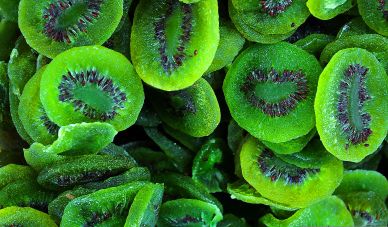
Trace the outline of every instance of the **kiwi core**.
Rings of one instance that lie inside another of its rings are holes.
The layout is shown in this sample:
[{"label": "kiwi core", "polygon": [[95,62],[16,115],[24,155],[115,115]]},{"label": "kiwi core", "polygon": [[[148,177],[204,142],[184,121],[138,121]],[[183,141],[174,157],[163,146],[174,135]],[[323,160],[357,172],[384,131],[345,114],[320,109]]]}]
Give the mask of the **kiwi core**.
[{"label": "kiwi core", "polygon": [[386,21],[388,21],[388,5],[386,1],[387,0],[378,0],[379,4],[379,11],[380,9],[382,13],[384,18],[385,18]]},{"label": "kiwi core", "polygon": [[167,0],[165,8],[165,15],[164,15],[154,23],[155,38],[159,44],[160,63],[166,74],[171,74],[175,70],[182,65],[184,60],[187,56],[186,51],[186,45],[191,38],[193,18],[191,5],[182,3],[177,0]]},{"label": "kiwi core", "polygon": [[265,13],[272,17],[277,16],[277,15],[282,13],[292,4],[292,0],[261,0],[260,2],[262,10]]},{"label": "kiwi core", "polygon": [[[343,78],[340,83],[339,90],[340,91],[337,104],[338,113],[337,118],[341,126],[342,132],[348,137],[348,141],[355,145],[363,143],[367,141],[369,136],[373,133],[369,127],[371,120],[370,114],[364,112],[363,108],[366,102],[371,99],[366,87],[366,81],[369,69],[359,64],[352,64],[345,70]],[[346,144],[346,150],[350,144]],[[368,144],[364,145],[368,147]]]},{"label": "kiwi core", "polygon": [[276,117],[285,116],[295,108],[299,102],[307,98],[309,91],[307,81],[304,75],[301,71],[294,72],[294,71],[285,70],[281,73],[280,73],[273,69],[272,69],[267,72],[260,70],[253,70],[247,77],[240,89],[244,94],[249,103],[254,107],[261,109],[262,112],[272,117]]},{"label": "kiwi core", "polygon": [[78,72],[68,72],[67,74],[62,76],[61,82],[59,86],[59,100],[62,102],[71,103],[76,111],[80,111],[86,116],[92,119],[96,119],[104,121],[113,119],[117,115],[119,110],[123,108],[127,99],[125,93],[121,91],[119,87],[114,84],[113,81],[106,76],[100,74],[95,68],[90,70],[85,70]]},{"label": "kiwi core", "polygon": [[180,90],[182,91],[171,92],[171,93],[168,98],[167,105],[168,110],[178,116],[185,116],[189,114],[194,114],[196,111],[196,107],[193,98],[190,93],[184,90]]},{"label": "kiwi core", "polygon": [[47,6],[43,13],[43,18],[45,22],[43,31],[47,36],[55,41],[60,42],[72,43],[77,36],[81,32],[87,32],[88,25],[98,18],[100,14],[100,8],[104,0],[59,0],[51,3]]}]

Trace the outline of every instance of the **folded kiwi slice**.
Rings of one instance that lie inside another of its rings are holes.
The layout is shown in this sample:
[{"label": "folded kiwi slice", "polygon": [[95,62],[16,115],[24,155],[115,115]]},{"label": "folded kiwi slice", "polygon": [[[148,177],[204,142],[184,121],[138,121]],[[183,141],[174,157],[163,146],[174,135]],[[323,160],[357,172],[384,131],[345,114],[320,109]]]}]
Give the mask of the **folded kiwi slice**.
[{"label": "folded kiwi slice", "polygon": [[313,203],[330,195],[334,192],[335,188],[339,186],[343,176],[343,163],[331,155],[325,150],[319,140],[314,140],[300,152],[289,155],[278,155],[264,146],[256,138],[250,137],[245,142],[242,147],[240,155],[242,174],[245,180],[251,185],[264,197],[276,202],[291,207],[297,207],[301,208],[306,207]]},{"label": "folded kiwi slice", "polygon": [[388,35],[388,4],[387,0],[357,0],[358,8],[360,14],[363,19],[368,26],[380,34],[386,36]]},{"label": "folded kiwi slice", "polygon": [[282,220],[275,218],[272,214],[268,214],[261,218],[260,217],[260,222],[267,226],[286,226],[290,227],[307,226],[354,226],[354,222],[350,213],[346,208],[345,204],[342,200],[335,196],[332,196],[317,202],[313,204],[308,207],[299,210],[290,217],[286,219]]},{"label": "folded kiwi slice", "polygon": [[13,182],[18,181],[23,181],[36,178],[36,174],[33,169],[29,166],[14,164],[9,164],[0,168],[0,190],[4,187]]},{"label": "folded kiwi slice", "polygon": [[307,36],[295,42],[294,45],[295,45],[308,52],[315,55],[316,56],[320,54],[321,52],[327,45],[335,40],[335,37],[331,35],[314,33]]},{"label": "folded kiwi slice", "polygon": [[252,135],[263,140],[275,143],[285,142],[305,135],[314,128],[315,121],[313,104],[319,75],[322,69],[316,58],[305,51],[289,43],[283,42],[271,45],[261,45],[257,44],[252,46],[239,55],[227,73],[223,86],[226,101],[232,116],[238,124]]},{"label": "folded kiwi slice", "polygon": [[40,83],[41,77],[46,67],[41,67],[35,74],[27,83],[24,88],[23,92],[20,98],[19,107],[18,111],[19,117],[26,131],[31,138],[36,142],[44,144],[51,144],[57,137],[59,129],[59,126],[57,125],[49,119],[44,109],[40,100]]},{"label": "folded kiwi slice", "polygon": [[77,47],[64,52],[59,55],[48,65],[41,78],[40,98],[49,118],[58,125],[63,126],[74,123],[100,121],[110,123],[115,127],[117,131],[121,131],[129,127],[134,124],[143,104],[144,98],[144,94],[141,82],[129,61],[122,54],[100,46],[88,46],[86,47]]},{"label": "folded kiwi slice", "polygon": [[40,53],[51,58],[53,58],[60,53],[73,47],[79,46],[96,45],[101,45],[113,34],[121,19],[123,12],[123,0],[71,0],[67,1],[57,0],[38,0],[34,1],[26,0],[21,0],[19,7],[19,16],[18,21],[20,29],[28,44]]},{"label": "folded kiwi slice", "polygon": [[0,226],[20,226],[41,227],[43,226],[48,227],[57,227],[56,223],[51,218],[48,214],[42,212],[29,207],[23,207],[25,208],[13,206],[8,208],[0,209]]},{"label": "folded kiwi slice", "polygon": [[326,149],[338,158],[345,161],[359,162],[368,155],[376,151],[387,135],[388,121],[385,112],[388,108],[388,98],[387,94],[388,86],[388,77],[383,67],[373,54],[363,49],[357,48],[351,48],[339,51],[333,56],[319,78],[318,90],[315,102],[316,124],[317,130]]},{"label": "folded kiwi slice", "polygon": [[198,137],[202,137],[210,135],[218,125],[221,117],[220,108],[215,94],[209,83],[205,80],[201,78],[190,87],[182,90],[169,92],[159,92],[155,90],[151,92],[152,97],[151,102],[159,116],[166,124],[173,128],[181,131],[191,136]]},{"label": "folded kiwi slice", "polygon": [[308,0],[306,4],[309,9],[309,10],[313,16],[320,19],[321,20],[328,20],[333,18],[340,14],[344,13],[350,9],[354,6],[354,4],[353,0],[329,1],[325,0]]},{"label": "folded kiwi slice", "polygon": [[146,182],[138,181],[132,183],[100,190],[90,194],[73,199],[66,207],[62,217],[61,226],[65,227],[82,226],[94,226],[98,225],[109,226],[124,226],[125,221],[127,216],[130,204],[133,200],[137,192],[146,185],[150,183]]},{"label": "folded kiwi slice", "polygon": [[203,1],[193,4],[187,4],[174,0],[141,0],[137,6],[134,17],[131,36],[131,54],[132,60],[137,72],[144,82],[156,88],[168,91],[179,90],[190,86],[204,74],[211,64],[216,52],[219,41],[218,9],[217,0],[209,0]]}]

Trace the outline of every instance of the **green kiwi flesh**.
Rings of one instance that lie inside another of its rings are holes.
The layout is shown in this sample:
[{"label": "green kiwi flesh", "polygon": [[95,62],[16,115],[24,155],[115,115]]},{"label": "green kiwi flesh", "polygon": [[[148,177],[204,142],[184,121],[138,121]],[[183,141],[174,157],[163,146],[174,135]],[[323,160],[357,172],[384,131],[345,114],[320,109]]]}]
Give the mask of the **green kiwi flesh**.
[{"label": "green kiwi flesh", "polygon": [[340,159],[346,161],[359,162],[368,155],[376,151],[387,135],[388,121],[385,112],[388,108],[388,78],[383,67],[373,54],[363,49],[357,48],[349,48],[337,52],[331,59],[320,76],[315,103],[316,125],[318,133],[326,149],[335,156]]},{"label": "green kiwi flesh", "polygon": [[363,19],[367,25],[378,33],[385,36],[388,36],[388,13],[387,4],[388,4],[387,0],[357,0],[358,8],[360,14]]},{"label": "green kiwi flesh", "polygon": [[68,1],[54,0],[38,0],[34,1],[26,0],[21,0],[19,7],[19,15],[18,22],[20,29],[28,44],[40,53],[48,57],[53,58],[60,53],[73,47],[79,46],[98,45],[102,44],[113,34],[121,19],[123,12],[123,0],[72,0]]},{"label": "green kiwi flesh", "polygon": [[291,207],[297,207],[301,208],[306,207],[313,203],[330,195],[334,192],[335,188],[339,186],[343,176],[343,163],[331,155],[325,150],[319,140],[312,141],[303,151],[289,155],[278,155],[264,146],[255,138],[249,137],[242,146],[240,156],[242,174],[245,180],[251,185],[264,197],[276,202]]},{"label": "green kiwi flesh", "polygon": [[329,1],[325,0],[308,0],[306,4],[309,9],[309,10],[313,16],[321,20],[328,20],[333,18],[340,14],[341,14],[347,11],[353,7],[354,5],[352,0]]},{"label": "green kiwi flesh", "polygon": [[100,46],[86,46],[84,47],[75,47],[58,55],[47,67],[42,76],[41,81],[40,98],[49,118],[54,122],[60,126],[76,123],[102,121],[113,125],[117,131],[121,131],[129,127],[134,124],[140,112],[144,99],[144,94],[142,85],[140,80],[129,61],[122,54]]},{"label": "green kiwi flesh", "polygon": [[13,206],[8,208],[0,209],[0,226],[20,226],[41,227],[43,226],[48,227],[58,227],[48,214],[42,212],[29,207],[23,207],[25,208]]},{"label": "green kiwi flesh", "polygon": [[168,91],[179,90],[190,86],[204,74],[211,64],[216,52],[219,41],[218,9],[217,0],[209,0],[203,1],[193,4],[188,4],[182,3],[177,0],[141,0],[137,6],[134,17],[131,36],[131,57],[137,72],[144,82],[156,88]]},{"label": "green kiwi flesh", "polygon": [[291,44],[283,42],[271,45],[261,45],[257,44],[250,47],[239,55],[228,72],[224,81],[223,89],[228,107],[233,118],[238,124],[252,135],[262,140],[277,143],[285,142],[305,135],[313,129],[315,123],[314,110],[313,105],[318,78],[322,68],[316,58],[305,51]]}]

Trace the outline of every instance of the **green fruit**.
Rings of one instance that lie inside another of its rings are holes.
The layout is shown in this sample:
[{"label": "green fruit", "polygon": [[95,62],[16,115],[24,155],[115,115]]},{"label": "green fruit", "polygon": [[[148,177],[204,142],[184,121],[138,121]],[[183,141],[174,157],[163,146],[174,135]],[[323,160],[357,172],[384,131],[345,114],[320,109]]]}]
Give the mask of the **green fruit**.
[{"label": "green fruit", "polygon": [[44,146],[43,144],[37,143],[33,143],[28,149],[24,149],[24,157],[28,165],[29,165],[35,170],[39,172],[40,171],[44,168],[53,164],[54,163],[65,159],[66,157],[52,152],[48,152],[47,150],[48,146]]},{"label": "green fruit", "polygon": [[0,210],[0,226],[20,226],[41,227],[43,226],[48,227],[57,227],[54,221],[47,214],[28,207],[23,208],[14,206],[12,207],[8,207]]},{"label": "green fruit", "polygon": [[35,75],[29,80],[25,86],[19,102],[18,114],[24,128],[30,137],[35,141],[46,145],[50,144],[56,140],[59,130],[59,126],[52,122],[48,117],[44,109],[40,100],[40,83],[41,77],[45,69],[45,66],[35,73]]},{"label": "green fruit", "polygon": [[321,34],[311,34],[299,40],[293,44],[308,52],[315,55],[319,55],[326,45],[333,41],[334,41],[335,37],[331,35]]},{"label": "green fruit", "polygon": [[373,34],[375,34],[375,32],[369,28],[365,22],[363,21],[361,17],[355,17],[347,23],[342,27],[340,29],[337,35],[337,39],[338,39],[354,35]]},{"label": "green fruit", "polygon": [[240,127],[238,125],[234,120],[229,121],[228,130],[227,136],[228,146],[233,153],[234,154],[238,151],[241,144],[243,140],[246,136],[246,132]]},{"label": "green fruit", "polygon": [[340,14],[341,14],[347,11],[353,7],[354,5],[352,0],[308,0],[306,4],[310,11],[313,16],[320,19],[321,20],[328,20],[333,18]]},{"label": "green fruit", "polygon": [[160,211],[160,216],[158,220],[157,226],[163,227],[172,226],[186,226],[197,227],[206,226],[213,227],[217,226],[217,223],[222,220],[222,214],[219,209],[215,205],[198,200],[188,199],[178,199],[169,201],[163,204]]},{"label": "green fruit", "polygon": [[36,178],[36,174],[32,168],[28,166],[13,164],[9,164],[0,168],[0,190],[4,187],[13,182],[18,181],[23,181]]},{"label": "green fruit", "polygon": [[279,154],[290,154],[298,152],[302,150],[315,135],[316,134],[316,130],[314,127],[309,133],[305,135],[292,140],[281,143],[273,143],[265,141],[261,141],[264,145],[273,151]]},{"label": "green fruit", "polygon": [[11,52],[14,45],[15,39],[17,38],[18,32],[18,27],[16,23],[9,21],[3,19],[1,13],[1,7],[0,9],[0,61],[8,61]]},{"label": "green fruit", "polygon": [[371,191],[376,193],[382,200],[386,199],[388,195],[388,182],[385,176],[380,173],[376,171],[364,170],[353,170],[349,171],[345,171],[343,179],[340,185],[334,193],[338,195],[341,194],[345,195],[354,192],[367,192]]},{"label": "green fruit", "polygon": [[155,90],[150,93],[152,97],[151,102],[162,121],[173,128],[181,131],[191,136],[198,137],[202,137],[210,135],[216,128],[220,122],[221,116],[219,105],[214,92],[208,82],[201,78],[191,86],[183,90],[168,92],[159,92]]},{"label": "green fruit", "polygon": [[240,155],[242,174],[245,180],[251,185],[264,197],[270,200],[292,207],[304,208],[317,201],[331,195],[341,182],[343,175],[343,169],[342,162],[331,155],[325,150],[319,140],[314,140],[300,152],[289,155],[279,155],[273,152],[264,146],[257,140],[250,136],[245,142],[242,147]]},{"label": "green fruit", "polygon": [[219,41],[218,8],[216,0],[209,0],[203,1],[193,4],[188,4],[182,3],[177,0],[141,0],[137,6],[134,17],[131,36],[131,55],[134,66],[137,72],[144,82],[156,88],[168,91],[179,90],[190,86],[204,74],[211,64],[216,52]]},{"label": "green fruit", "polygon": [[134,124],[143,104],[144,96],[142,85],[131,64],[124,56],[116,52],[100,46],[89,46],[87,47],[78,47],[64,52],[57,56],[47,67],[42,76],[41,85],[40,98],[49,118],[58,125],[63,126],[74,123],[102,121],[113,125],[117,131],[121,131],[129,127]]},{"label": "green fruit", "polygon": [[353,35],[346,37],[341,38],[327,45],[323,50],[321,54],[320,59],[321,63],[326,65],[334,55],[339,51],[343,49],[349,48],[353,48],[355,47],[365,49],[374,54],[377,59],[381,62],[386,71],[388,71],[388,54],[387,56],[388,48],[388,38],[382,36],[377,34],[363,34],[359,35]]},{"label": "green fruit", "polygon": [[332,196],[317,202],[313,204],[308,207],[299,210],[289,218],[282,220],[275,218],[272,214],[268,214],[261,218],[260,217],[260,222],[267,226],[285,226],[289,227],[306,226],[354,226],[353,220],[351,215],[347,209],[343,201],[341,201],[338,197]]},{"label": "green fruit", "polygon": [[216,71],[221,69],[225,67],[226,65],[231,64],[234,59],[238,54],[245,44],[245,40],[242,36],[234,27],[232,23],[228,22],[220,21],[220,39],[218,47],[214,58],[210,67],[208,68],[207,73]]},{"label": "green fruit", "polygon": [[66,207],[62,217],[61,226],[65,227],[82,226],[93,226],[97,225],[114,226],[123,226],[125,222],[126,216],[128,214],[129,206],[138,191],[149,183],[140,181],[136,182],[100,190],[90,194],[73,199]]},{"label": "green fruit", "polygon": [[0,14],[5,20],[10,21],[17,23],[18,19],[18,9],[19,1],[21,0],[0,0]]},{"label": "green fruit", "polygon": [[163,190],[163,185],[159,184],[149,184],[140,189],[135,197],[133,202],[130,207],[126,221],[124,227],[141,226],[155,226],[158,219],[159,210],[162,202],[163,194],[164,188]]},{"label": "green fruit", "polygon": [[238,124],[252,135],[263,140],[275,143],[285,142],[307,134],[314,127],[315,121],[313,105],[318,78],[321,68],[316,58],[303,50],[291,44],[281,42],[273,45],[253,45],[238,56],[226,76],[223,87],[226,101],[233,118]]},{"label": "green fruit", "polygon": [[388,126],[388,119],[384,111],[388,109],[388,78],[384,69],[373,54],[363,49],[355,48],[340,50],[333,56],[319,78],[318,89],[315,102],[316,124],[317,130],[326,149],[335,156],[340,159],[346,161],[359,162],[367,156],[377,150],[387,134]]},{"label": "green fruit", "polygon": [[388,2],[385,0],[375,0],[371,1],[367,0],[357,0],[358,8],[360,14],[363,19],[368,26],[380,34],[386,36],[388,36]]},{"label": "green fruit", "polygon": [[37,179],[38,183],[47,188],[53,190],[60,190],[67,189],[73,186],[105,179],[109,177],[117,175],[136,166],[136,163],[130,159],[126,158],[106,155],[87,155],[83,156],[75,157],[65,159],[43,169],[39,174]]},{"label": "green fruit", "polygon": [[112,35],[119,23],[123,13],[123,0],[108,0],[104,1],[94,0],[72,0],[68,1],[52,0],[39,0],[35,1],[25,0],[21,0],[19,7],[19,19],[18,21],[20,29],[28,44],[40,53],[51,58],[53,58],[60,53],[73,47],[92,45],[101,45]]},{"label": "green fruit", "polygon": [[351,193],[343,195],[338,195],[344,202],[352,215],[355,226],[387,226],[388,222],[388,211],[386,206],[383,200],[373,192],[354,192],[356,193]]},{"label": "green fruit", "polygon": [[239,218],[236,216],[232,214],[227,214],[223,216],[223,220],[218,223],[217,226],[220,227],[234,227],[232,226],[239,227],[249,227],[249,226],[246,222],[244,218]]},{"label": "green fruit", "polygon": [[205,138],[207,137],[194,137],[186,134],[181,131],[174,129],[165,124],[164,123],[163,128],[167,135],[170,136],[184,146],[190,150],[194,152],[197,152],[201,147],[205,141]]}]

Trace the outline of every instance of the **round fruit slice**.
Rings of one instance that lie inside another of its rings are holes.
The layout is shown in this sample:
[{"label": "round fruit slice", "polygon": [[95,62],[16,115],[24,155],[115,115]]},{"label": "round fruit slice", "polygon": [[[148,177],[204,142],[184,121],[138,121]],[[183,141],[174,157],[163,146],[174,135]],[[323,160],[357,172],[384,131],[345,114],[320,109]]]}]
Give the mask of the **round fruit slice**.
[{"label": "round fruit slice", "polygon": [[380,34],[386,36],[388,36],[388,0],[357,0],[357,1],[359,12],[366,24],[371,28]]},{"label": "round fruit slice", "polygon": [[63,126],[75,123],[101,121],[109,123],[115,127],[117,131],[121,131],[129,127],[134,124],[140,112],[144,99],[144,94],[141,82],[131,64],[124,56],[119,53],[100,46],[90,46],[86,47],[78,47],[64,52],[57,56],[47,67],[41,78],[40,98],[49,118],[58,125]]},{"label": "round fruit slice", "polygon": [[254,45],[239,55],[228,72],[224,82],[223,89],[228,106],[232,116],[241,127],[257,138],[274,143],[279,143],[288,141],[307,134],[314,126],[315,122],[313,105],[318,78],[321,71],[321,67],[316,58],[305,51],[291,44],[285,43],[280,43],[273,45]]},{"label": "round fruit slice", "polygon": [[209,0],[203,1],[193,4],[188,4],[182,3],[177,0],[141,0],[136,9],[133,24],[131,38],[131,55],[133,63],[139,75],[147,84],[160,89],[169,91],[182,89],[191,85],[202,76],[211,64],[216,52],[219,41],[218,9],[216,0]]},{"label": "round fruit slice", "polygon": [[27,0],[21,0],[19,7],[19,27],[28,44],[40,53],[51,58],[64,51],[76,46],[95,45],[101,45],[112,35],[119,23],[123,13],[123,0],[69,0],[65,1],[61,0],[37,0],[33,1]]},{"label": "round fruit slice", "polygon": [[58,227],[48,214],[39,211],[29,207],[22,208],[13,206],[14,207],[8,207],[0,210],[0,226],[22,226],[39,227],[43,226],[50,227]]},{"label": "round fruit slice", "polygon": [[388,119],[386,113],[388,109],[388,77],[383,67],[373,54],[363,49],[355,48],[351,48],[340,51],[334,55],[320,76],[315,104],[316,121],[317,130],[324,145],[327,150],[338,158],[345,161],[359,162],[368,155],[376,151],[387,135],[388,123]]},{"label": "round fruit slice", "polygon": [[264,146],[255,138],[249,137],[243,145],[241,151],[240,156],[242,173],[245,180],[257,190],[263,197],[289,207],[296,207],[301,208],[306,207],[315,202],[332,194],[341,181],[343,176],[343,167],[342,162],[326,152],[319,140],[314,140],[305,148],[301,152],[290,155],[279,155],[273,152]]}]

